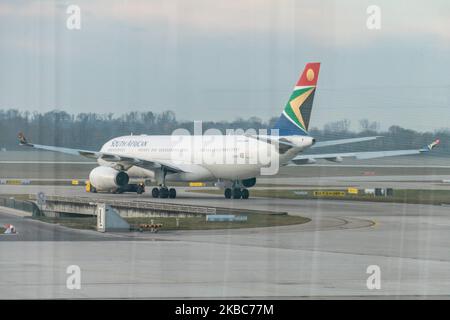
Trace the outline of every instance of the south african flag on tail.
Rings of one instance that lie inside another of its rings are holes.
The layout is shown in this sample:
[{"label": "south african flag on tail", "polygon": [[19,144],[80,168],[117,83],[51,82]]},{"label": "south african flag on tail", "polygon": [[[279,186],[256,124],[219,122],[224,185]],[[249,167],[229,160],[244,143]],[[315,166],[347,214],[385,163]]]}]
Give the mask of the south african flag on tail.
[{"label": "south african flag on tail", "polygon": [[279,136],[300,135],[308,135],[308,129],[313,103],[316,86],[320,68],[320,63],[308,63],[294,89],[292,94],[274,128],[279,130]]}]

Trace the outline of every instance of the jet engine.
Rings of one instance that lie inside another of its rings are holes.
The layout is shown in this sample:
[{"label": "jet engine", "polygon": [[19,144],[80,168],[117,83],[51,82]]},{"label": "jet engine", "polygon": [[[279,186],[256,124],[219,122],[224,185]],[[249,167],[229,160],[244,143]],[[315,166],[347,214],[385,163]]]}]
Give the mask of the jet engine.
[{"label": "jet engine", "polygon": [[[233,186],[233,182],[228,180],[220,180],[215,183],[215,186],[221,189],[232,188]],[[253,187],[256,183],[256,178],[254,177],[255,178],[251,178],[245,179],[240,181],[241,187],[248,188]]]},{"label": "jet engine", "polygon": [[242,185],[247,188],[253,187],[256,183],[256,178],[250,178],[248,179],[242,180]]},{"label": "jet engine", "polygon": [[89,177],[90,183],[98,190],[110,190],[115,189],[119,187],[123,187],[127,185],[129,181],[129,175],[124,171],[120,171],[115,169],[111,167],[104,166],[100,166],[95,168],[90,172]]}]

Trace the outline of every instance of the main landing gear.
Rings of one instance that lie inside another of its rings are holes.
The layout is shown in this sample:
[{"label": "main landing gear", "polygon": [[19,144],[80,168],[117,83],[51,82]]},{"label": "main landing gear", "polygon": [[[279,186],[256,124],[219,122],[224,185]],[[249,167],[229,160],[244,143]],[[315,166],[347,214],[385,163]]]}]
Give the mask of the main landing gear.
[{"label": "main landing gear", "polygon": [[226,199],[232,199],[230,198],[237,199],[248,199],[249,197],[249,193],[248,189],[244,188],[226,188],[224,192],[224,195]]},{"label": "main landing gear", "polygon": [[152,189],[152,197],[155,198],[176,198],[176,190],[173,188],[168,188],[164,186],[163,186],[159,188],[156,187]]},{"label": "main landing gear", "polygon": [[155,186],[152,190],[152,197],[155,198],[176,198],[176,190],[173,188],[169,188],[165,185],[167,170],[163,169],[159,172],[157,180],[160,186],[159,188]]}]

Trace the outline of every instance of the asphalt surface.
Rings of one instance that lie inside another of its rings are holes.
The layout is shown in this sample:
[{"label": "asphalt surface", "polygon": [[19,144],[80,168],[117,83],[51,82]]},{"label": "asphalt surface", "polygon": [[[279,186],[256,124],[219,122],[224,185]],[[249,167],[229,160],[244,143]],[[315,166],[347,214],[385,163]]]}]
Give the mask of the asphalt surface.
[{"label": "asphalt surface", "polygon": [[67,228],[63,226],[41,222],[25,217],[17,216],[14,211],[7,208],[0,207],[0,225],[11,224],[19,231],[15,234],[0,234],[0,242],[7,241],[94,241],[117,240],[117,238],[109,235],[96,232],[92,232],[83,230],[78,230]]},{"label": "asphalt surface", "polygon": [[[0,236],[0,298],[266,298],[351,297],[418,298],[435,297],[446,298],[450,297],[450,208],[441,206],[382,203],[276,199],[255,198],[247,200],[225,200],[220,196],[186,193],[181,189],[175,202],[283,211],[312,218],[311,222],[303,225],[269,228],[206,231],[180,231],[172,232],[100,235],[90,231],[81,235],[79,231],[25,221],[4,214],[0,215],[1,222],[15,223],[20,236]],[[66,286],[68,265],[78,265],[81,270],[81,290],[69,290]],[[380,266],[381,274],[381,289],[368,289],[366,283],[369,276],[366,272],[370,265]],[[90,196],[81,188],[67,187],[45,187],[44,191],[49,194]],[[124,194],[122,198],[154,201],[147,195]],[[19,240],[22,233],[37,241],[2,241],[6,238]],[[17,186],[25,193],[34,193],[36,186]],[[98,195],[107,198],[119,195]],[[52,237],[58,239],[68,241],[53,241]]]},{"label": "asphalt surface", "polygon": [[[403,176],[419,175],[424,176],[450,176],[450,165],[448,158],[433,156],[433,154],[423,154],[419,156],[391,157],[377,159],[359,160],[347,159],[341,163],[335,163],[323,160],[311,165],[281,167],[277,175],[257,180],[267,180],[275,184],[278,179],[288,179],[296,184],[301,184],[305,178],[313,178],[316,184],[329,177],[352,177],[356,176],[365,177],[369,175],[382,176],[388,175]],[[0,179],[34,179],[38,180],[57,179],[75,179],[82,180],[87,179],[91,170],[97,166],[96,162],[83,157],[66,155],[58,153],[34,151],[9,151],[0,153]],[[316,150],[326,152],[325,150]]]}]

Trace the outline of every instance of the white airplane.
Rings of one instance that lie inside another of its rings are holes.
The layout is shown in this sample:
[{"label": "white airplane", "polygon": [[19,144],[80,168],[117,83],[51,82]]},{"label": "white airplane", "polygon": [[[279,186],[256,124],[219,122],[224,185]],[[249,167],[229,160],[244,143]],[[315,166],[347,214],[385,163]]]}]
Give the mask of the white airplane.
[{"label": "white airplane", "polygon": [[159,186],[152,189],[152,197],[169,198],[176,198],[176,189],[168,187],[166,183],[170,181],[217,181],[216,185],[224,190],[225,198],[246,199],[250,196],[248,189],[256,184],[256,177],[265,174],[276,173],[280,166],[311,164],[320,159],[336,162],[340,162],[345,158],[367,159],[394,156],[420,154],[430,151],[438,144],[439,139],[422,149],[363,152],[315,154],[307,155],[301,153],[307,149],[373,140],[380,137],[364,137],[318,142],[307,133],[320,67],[320,63],[307,63],[279,119],[269,134],[259,134],[253,133],[230,135],[168,135],[162,136],[134,135],[118,137],[106,142],[99,151],[80,150],[29,143],[23,134],[19,132],[19,141],[21,145],[39,149],[64,153],[96,159],[99,165],[90,172],[89,179],[92,192],[102,191],[115,192],[134,191],[138,193],[144,192],[143,184],[132,183],[134,181],[155,180]]}]

